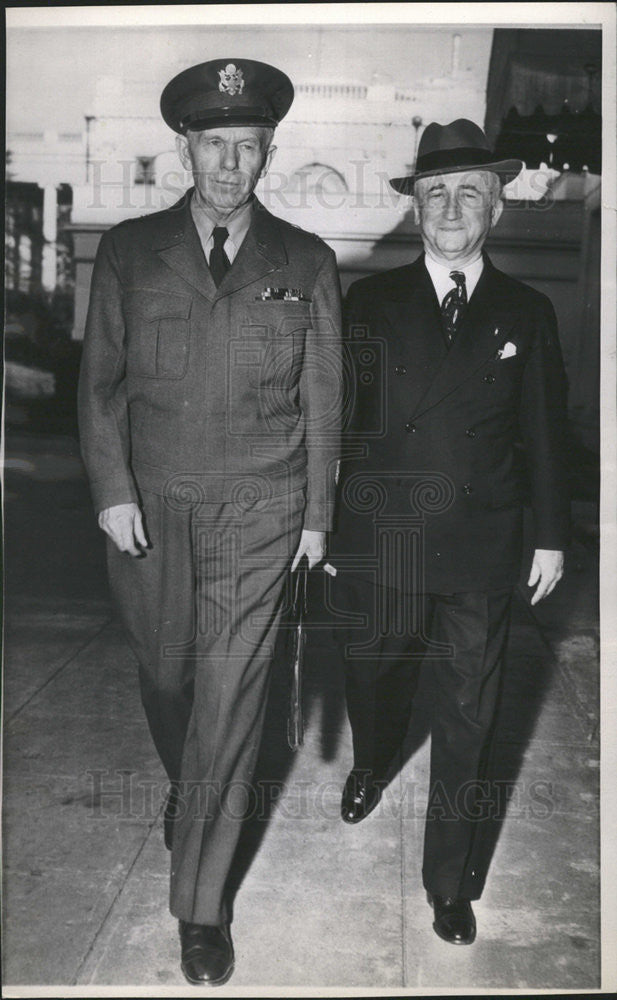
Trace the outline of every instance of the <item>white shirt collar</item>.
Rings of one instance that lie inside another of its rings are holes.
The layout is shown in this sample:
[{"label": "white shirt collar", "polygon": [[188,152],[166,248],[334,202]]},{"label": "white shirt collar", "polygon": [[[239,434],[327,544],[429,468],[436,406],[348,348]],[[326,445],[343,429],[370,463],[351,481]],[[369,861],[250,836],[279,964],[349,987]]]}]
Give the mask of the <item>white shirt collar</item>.
[{"label": "white shirt collar", "polygon": [[465,275],[466,283],[467,299],[470,299],[482,273],[484,266],[482,255],[461,269],[453,265],[445,265],[433,259],[429,254],[425,251],[425,264],[431,278],[440,305],[447,293],[455,286],[455,282],[450,277],[450,272],[454,270],[462,271]]},{"label": "white shirt collar", "polygon": [[[237,254],[250,226],[252,211],[252,199],[225,225],[229,234],[224,246],[225,253],[231,264]],[[198,232],[205,256],[208,261],[213,245],[213,231],[217,224],[210,218],[205,209],[197,203],[194,193],[190,203],[192,217]]]}]

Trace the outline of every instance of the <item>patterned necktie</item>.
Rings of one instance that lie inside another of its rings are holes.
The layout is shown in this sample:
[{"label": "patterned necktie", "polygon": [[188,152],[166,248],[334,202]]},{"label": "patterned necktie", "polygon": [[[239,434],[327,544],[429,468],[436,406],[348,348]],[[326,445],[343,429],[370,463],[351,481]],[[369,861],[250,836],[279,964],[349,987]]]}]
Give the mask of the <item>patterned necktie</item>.
[{"label": "patterned necktie", "polygon": [[467,306],[467,296],[465,278],[465,273],[457,271],[452,271],[449,276],[455,283],[455,287],[448,292],[444,298],[441,307],[441,312],[444,331],[448,344],[452,344],[461,325]]},{"label": "patterned necktie", "polygon": [[210,270],[214,281],[218,288],[225,274],[230,266],[230,262],[224,250],[224,245],[229,236],[227,228],[223,227],[215,227],[212,234],[213,240],[213,247],[210,254],[209,263]]}]

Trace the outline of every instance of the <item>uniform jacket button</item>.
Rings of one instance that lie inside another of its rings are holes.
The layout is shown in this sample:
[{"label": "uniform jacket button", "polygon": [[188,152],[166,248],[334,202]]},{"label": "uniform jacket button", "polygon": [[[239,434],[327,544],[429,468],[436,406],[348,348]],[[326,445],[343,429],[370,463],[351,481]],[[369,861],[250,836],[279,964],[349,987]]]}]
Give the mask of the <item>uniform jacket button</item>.
[{"label": "uniform jacket button", "polygon": [[405,366],[403,365],[397,365],[395,368],[395,374],[401,376],[407,374],[407,370]]},{"label": "uniform jacket button", "polygon": [[468,483],[467,483],[463,485],[462,490],[464,494],[469,495],[473,493],[473,487]]},{"label": "uniform jacket button", "polygon": [[468,437],[473,439],[476,435],[476,431],[472,428],[467,428],[465,432]]},{"label": "uniform jacket button", "polygon": [[495,382],[495,376],[492,374],[486,374],[483,378],[483,382],[491,384]]},{"label": "uniform jacket button", "polygon": [[408,422],[405,426],[406,431],[409,433],[415,433],[416,431],[416,426],[414,423]]}]

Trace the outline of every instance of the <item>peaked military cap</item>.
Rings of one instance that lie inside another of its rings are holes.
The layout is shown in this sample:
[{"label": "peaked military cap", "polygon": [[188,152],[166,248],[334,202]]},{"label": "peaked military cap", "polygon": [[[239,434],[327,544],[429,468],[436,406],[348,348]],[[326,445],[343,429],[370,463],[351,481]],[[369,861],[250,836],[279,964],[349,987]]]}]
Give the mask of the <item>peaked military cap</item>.
[{"label": "peaked military cap", "polygon": [[416,180],[425,177],[477,169],[489,170],[498,174],[504,184],[512,180],[520,173],[524,163],[519,159],[496,160],[482,129],[470,120],[459,119],[445,126],[435,122],[428,125],[424,131],[420,140],[414,173],[405,177],[391,179],[390,184],[399,193],[411,195]]},{"label": "peaked military cap", "polygon": [[223,126],[250,125],[275,127],[289,110],[294,96],[293,84],[284,73],[272,66],[261,62],[233,57],[213,60],[188,68],[172,79],[163,90],[160,105],[163,119],[177,133]]}]

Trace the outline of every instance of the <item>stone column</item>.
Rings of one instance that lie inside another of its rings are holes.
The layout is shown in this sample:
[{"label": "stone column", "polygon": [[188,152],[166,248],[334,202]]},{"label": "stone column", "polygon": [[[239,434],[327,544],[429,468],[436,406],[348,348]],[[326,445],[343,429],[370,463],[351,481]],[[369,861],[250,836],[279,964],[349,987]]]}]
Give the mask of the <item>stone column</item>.
[{"label": "stone column", "polygon": [[48,184],[44,186],[43,207],[43,235],[44,241],[42,253],[42,284],[45,290],[51,291],[55,288],[57,280],[57,250],[56,246],[57,234],[57,190],[55,185]]}]

